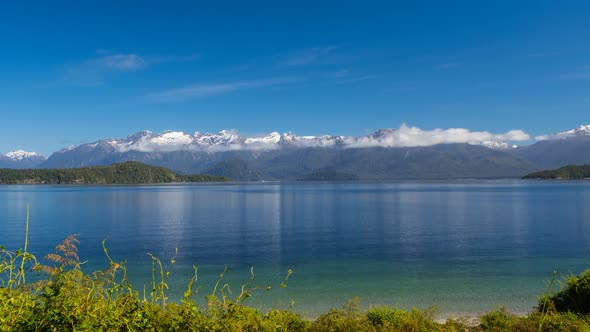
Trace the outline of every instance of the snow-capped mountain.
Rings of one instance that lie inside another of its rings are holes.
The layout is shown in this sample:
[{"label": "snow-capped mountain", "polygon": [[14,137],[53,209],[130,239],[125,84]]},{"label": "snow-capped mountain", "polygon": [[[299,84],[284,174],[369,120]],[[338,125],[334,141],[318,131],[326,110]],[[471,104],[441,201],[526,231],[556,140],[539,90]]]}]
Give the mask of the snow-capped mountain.
[{"label": "snow-capped mountain", "polygon": [[[531,145],[517,146],[513,143],[530,140],[530,136],[518,129],[496,134],[485,131],[475,131],[459,128],[423,130],[419,128],[403,125],[398,128],[384,128],[361,136],[309,135],[297,135],[291,132],[244,136],[235,131],[225,130],[215,133],[168,131],[157,133],[142,131],[123,138],[104,139],[90,143],[67,147],[53,154],[38,167],[51,168],[78,167],[97,165],[108,165],[132,160],[169,168],[180,173],[201,173],[227,176],[233,179],[250,180],[257,179],[292,180],[320,174],[348,174],[363,179],[471,178],[518,177],[534,171],[574,164],[590,164],[590,126],[581,126],[575,129],[548,136]],[[0,154],[0,165],[8,163],[5,167],[24,168],[18,163],[35,158],[34,154],[18,151],[6,156]]]},{"label": "snow-capped mountain", "polygon": [[282,148],[302,148],[329,147],[352,148],[379,147],[403,147],[428,146],[443,143],[466,143],[485,146],[494,149],[506,149],[513,148],[511,144],[496,139],[502,138],[508,134],[495,135],[485,132],[478,132],[472,133],[462,129],[437,130],[429,132],[414,128],[403,126],[398,129],[381,129],[364,136],[336,136],[332,135],[310,136],[300,136],[290,132],[283,133],[273,132],[267,135],[249,137],[241,136],[236,131],[223,130],[217,133],[205,133],[197,132],[193,134],[177,131],[166,131],[158,134],[148,131],[142,131],[131,135],[125,138],[107,139],[60,150],[58,153],[64,153],[76,148],[87,149],[99,148],[122,153],[131,151],[145,152],[199,151],[213,153],[225,151],[244,150],[255,150],[259,151],[274,150]]},{"label": "snow-capped mountain", "polygon": [[535,138],[539,141],[547,140],[560,139],[576,137],[586,137],[590,136],[590,125],[582,125],[574,129],[562,132],[546,135],[538,136]]},{"label": "snow-capped mountain", "polygon": [[215,152],[237,150],[272,150],[287,146],[296,147],[329,147],[343,142],[345,138],[341,136],[298,136],[290,132],[282,134],[274,132],[264,136],[244,137],[232,131],[223,130],[218,133],[204,133],[196,132],[192,134],[175,131],[167,131],[157,134],[147,131],[142,131],[121,139],[107,139],[63,149],[57,153],[64,153],[79,148],[111,147],[114,151],[121,152],[133,151],[144,152],[151,152],[192,151]]},{"label": "snow-capped mountain", "polygon": [[540,166],[540,169],[550,169],[570,165],[590,164],[590,125],[582,125],[574,129],[553,134],[540,136],[536,137],[537,143],[530,145],[517,148],[520,156]]},{"label": "snow-capped mountain", "polygon": [[29,152],[22,150],[15,150],[17,151],[13,151],[6,154],[7,157],[12,159],[16,161],[29,160],[38,158],[42,157],[41,155],[35,152]]},{"label": "snow-capped mountain", "polygon": [[17,150],[8,153],[5,155],[0,155],[0,168],[33,168],[38,166],[46,160],[45,157],[35,152],[29,152],[22,150]]},{"label": "snow-capped mountain", "polygon": [[121,138],[104,139],[76,146],[70,146],[54,153],[46,160],[38,154],[19,150],[5,155],[0,154],[0,167],[19,168],[61,168],[106,165],[128,161],[136,161],[169,168],[180,173],[190,174],[201,173],[226,176],[238,180],[272,179],[277,180],[290,180],[311,177],[315,174],[348,174],[363,179],[473,178],[518,177],[534,171],[574,164],[590,164],[590,125],[584,125],[572,130],[537,138],[537,143],[517,147],[514,143],[530,140],[530,136],[518,129],[496,134],[485,131],[472,131],[461,128],[423,130],[419,128],[403,125],[398,128],[384,128],[361,136],[311,135],[297,135],[291,132],[245,136],[231,130],[223,130],[216,133],[169,131],[158,133],[143,131]]},{"label": "snow-capped mountain", "polygon": [[251,144],[278,144],[284,136],[277,132],[273,132],[265,136],[260,137],[256,137],[246,138],[243,142],[248,145]]},{"label": "snow-capped mountain", "polygon": [[590,125],[581,125],[581,126],[571,131],[574,135],[581,136],[589,136],[590,134]]},{"label": "snow-capped mountain", "polygon": [[533,165],[524,160],[515,160],[515,156],[504,153],[513,146],[503,141],[517,141],[530,138],[524,132],[516,130],[501,134],[494,134],[487,132],[472,132],[466,129],[441,129],[427,130],[403,125],[399,128],[384,128],[363,136],[309,135],[297,135],[291,132],[282,133],[272,132],[266,135],[244,136],[226,129],[216,133],[169,131],[158,133],[143,131],[121,138],[106,139],[60,150],[49,157],[42,167],[53,168],[104,165],[132,160],[170,168],[181,173],[200,173],[224,175],[234,179],[294,179],[325,170],[338,170],[367,179],[394,178],[478,177],[513,176],[535,169]]}]

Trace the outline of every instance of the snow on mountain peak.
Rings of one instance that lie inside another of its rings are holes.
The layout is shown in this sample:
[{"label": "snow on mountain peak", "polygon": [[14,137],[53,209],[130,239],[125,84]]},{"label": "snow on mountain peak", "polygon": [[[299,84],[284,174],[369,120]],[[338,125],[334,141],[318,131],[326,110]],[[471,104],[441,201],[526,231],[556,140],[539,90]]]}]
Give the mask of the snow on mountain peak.
[{"label": "snow on mountain peak", "polygon": [[205,146],[214,146],[225,145],[236,144],[240,143],[241,137],[231,131],[223,130],[216,134],[208,133],[201,134],[200,132],[196,132],[193,136],[193,140],[195,144],[202,147]]},{"label": "snow on mountain peak", "polygon": [[180,131],[165,131],[159,134],[146,131],[139,132],[122,139],[115,139],[103,140],[80,146],[89,149],[99,148],[110,149],[119,152],[135,151],[144,152],[167,152],[183,150],[210,152],[233,150],[271,150],[286,147],[298,148],[325,147],[361,148],[366,147],[406,147],[427,146],[448,143],[465,143],[481,145],[496,149],[508,149],[514,147],[503,141],[519,141],[530,138],[527,134],[519,130],[515,130],[502,134],[494,134],[487,132],[475,132],[460,128],[424,130],[419,128],[403,125],[398,128],[392,129],[380,129],[364,136],[333,136],[329,135],[315,136],[298,136],[291,132],[280,133],[274,132],[264,135],[245,137],[232,130],[222,130],[217,133],[202,133],[198,131],[191,134]]},{"label": "snow on mountain peak", "polygon": [[292,143],[298,138],[291,132],[287,132],[282,135],[281,136],[280,141],[284,143]]},{"label": "snow on mountain peak", "polygon": [[160,145],[176,145],[191,144],[193,141],[193,136],[189,135],[182,132],[168,131],[158,135],[157,135],[150,140],[152,143]]},{"label": "snow on mountain peak", "polygon": [[70,145],[62,149],[57,151],[57,153],[65,153],[72,150],[76,149],[79,146],[75,145]]},{"label": "snow on mountain peak", "polygon": [[485,141],[480,143],[482,144],[480,145],[496,150],[509,150],[517,148],[519,146],[499,141]]},{"label": "snow on mountain peak", "polygon": [[590,125],[581,125],[581,126],[573,130],[573,133],[577,135],[581,135],[585,136],[590,135]]},{"label": "snow on mountain peak", "polygon": [[281,138],[281,134],[277,132],[273,132],[265,136],[257,137],[245,138],[244,143],[248,145],[251,144],[278,144]]},{"label": "snow on mountain peak", "polygon": [[6,154],[7,157],[17,161],[20,161],[35,158],[41,157],[41,155],[35,152],[29,152],[22,150],[15,150],[17,151],[13,151]]},{"label": "snow on mountain peak", "polygon": [[543,135],[535,137],[535,139],[539,141],[546,140],[550,140],[568,138],[573,137],[590,136],[590,125],[580,125],[580,126],[574,129],[567,131],[557,133],[548,135]]}]

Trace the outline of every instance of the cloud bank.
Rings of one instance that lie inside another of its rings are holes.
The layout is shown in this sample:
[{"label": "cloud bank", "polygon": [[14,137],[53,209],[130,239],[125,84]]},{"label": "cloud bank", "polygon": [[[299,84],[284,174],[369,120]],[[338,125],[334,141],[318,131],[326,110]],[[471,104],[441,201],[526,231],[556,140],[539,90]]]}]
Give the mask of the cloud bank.
[{"label": "cloud bank", "polygon": [[108,145],[120,152],[134,151],[147,152],[196,151],[214,152],[234,150],[270,150],[287,148],[323,147],[358,148],[383,147],[390,148],[430,146],[440,144],[465,143],[503,149],[512,147],[512,145],[504,142],[513,142],[529,140],[530,136],[521,130],[511,130],[505,133],[496,134],[485,131],[472,131],[462,128],[424,130],[417,127],[411,127],[404,124],[396,129],[382,129],[364,136],[336,136],[332,135],[312,136],[299,136],[292,133],[282,133],[274,132],[267,135],[250,137],[241,136],[237,131],[224,130],[217,133],[200,133],[188,134],[183,132],[167,131],[159,134],[155,134],[148,131],[137,133],[124,139],[105,140],[85,145],[92,148],[101,145]]},{"label": "cloud bank", "polygon": [[511,130],[505,133],[499,134],[495,134],[485,131],[472,131],[462,128],[424,130],[417,127],[411,127],[404,124],[398,129],[383,129],[364,137],[347,138],[345,141],[347,147],[408,147],[429,146],[439,144],[461,143],[478,144],[483,144],[488,142],[523,141],[529,140],[530,136],[522,130]]}]

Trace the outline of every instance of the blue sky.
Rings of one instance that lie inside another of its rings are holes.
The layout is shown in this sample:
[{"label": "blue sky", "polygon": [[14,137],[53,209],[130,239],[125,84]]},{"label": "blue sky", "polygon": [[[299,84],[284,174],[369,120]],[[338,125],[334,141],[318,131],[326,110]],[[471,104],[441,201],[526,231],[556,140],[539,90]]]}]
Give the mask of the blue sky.
[{"label": "blue sky", "polygon": [[94,2],[86,5],[55,1],[33,3],[5,2],[0,7],[0,153],[22,148],[48,154],[65,146],[110,137],[123,137],[140,130],[218,131],[231,128],[250,135],[274,131],[307,134],[362,135],[371,130],[407,124],[425,129],[457,127],[495,132],[522,129],[532,136],[565,130],[590,121],[590,3],[546,1],[479,1],[293,2],[289,5],[280,1],[191,2]]}]

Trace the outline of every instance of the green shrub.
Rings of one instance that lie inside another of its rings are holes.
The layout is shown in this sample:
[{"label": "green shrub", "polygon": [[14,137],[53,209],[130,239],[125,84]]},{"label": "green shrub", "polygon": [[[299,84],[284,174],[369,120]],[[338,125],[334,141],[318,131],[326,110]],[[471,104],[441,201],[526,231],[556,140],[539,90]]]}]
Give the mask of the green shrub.
[{"label": "green shrub", "polygon": [[266,331],[286,332],[289,331],[305,331],[308,327],[308,322],[302,319],[301,316],[291,311],[285,310],[273,310],[266,314],[263,318],[263,330]]},{"label": "green shrub", "polygon": [[395,330],[406,331],[440,331],[440,326],[433,319],[435,311],[434,309],[426,311],[420,311],[416,309],[412,309],[410,312],[398,309],[393,309],[386,307],[374,307],[376,308],[371,308],[367,314],[367,318],[374,327],[389,327]]},{"label": "green shrub", "polygon": [[543,297],[540,301],[539,308],[543,308],[546,300],[550,303],[550,306],[559,312],[571,312],[583,315],[590,314],[590,270],[586,270],[579,276],[570,276],[566,281],[563,289],[547,298]]},{"label": "green shrub", "polygon": [[332,309],[327,313],[320,316],[311,324],[309,331],[316,332],[324,331],[335,332],[371,331],[378,331],[365,316],[363,316],[360,310],[360,302],[359,298],[353,298],[343,306],[342,310]]},{"label": "green shrub", "polygon": [[30,326],[33,319],[36,297],[28,292],[12,292],[6,288],[0,287],[0,331],[22,331],[31,330]]},{"label": "green shrub", "polygon": [[545,332],[574,331],[590,331],[589,321],[583,317],[570,312],[566,313],[562,313],[550,312],[544,315],[542,313],[534,312],[520,319],[517,326],[519,331],[541,331]]},{"label": "green shrub", "polygon": [[498,309],[490,312],[480,317],[480,327],[482,331],[505,332],[513,331],[513,327],[518,319],[518,317],[509,313],[503,306]]},{"label": "green shrub", "polygon": [[216,320],[218,328],[215,330],[224,330],[240,332],[243,331],[258,331],[262,329],[262,323],[261,316],[258,310],[238,304],[233,304],[233,303],[228,306],[223,315]]},{"label": "green shrub", "polygon": [[474,323],[469,321],[469,319],[465,318],[458,318],[460,319],[452,318],[448,318],[445,322],[441,327],[442,332],[443,331],[454,332],[462,332],[471,331],[473,326],[475,325]]}]

